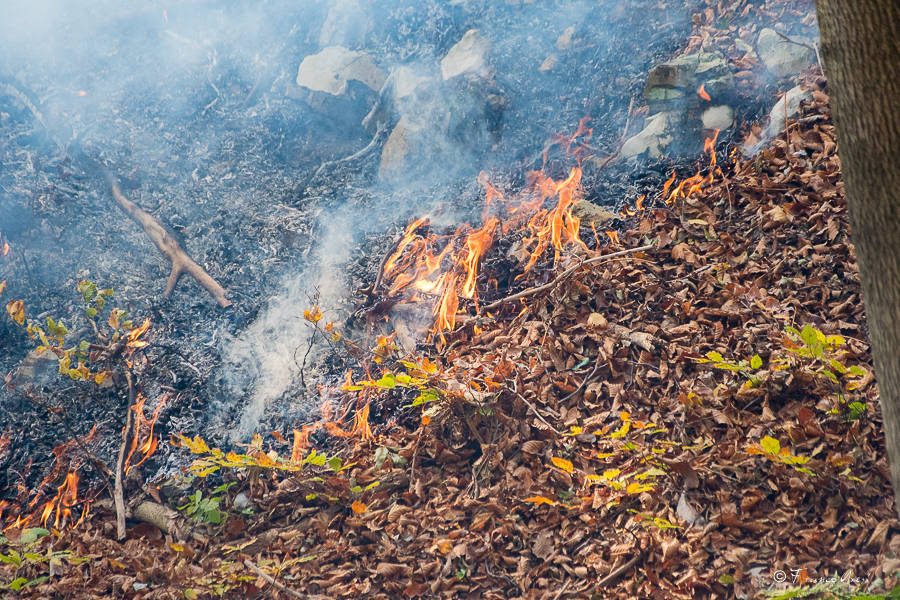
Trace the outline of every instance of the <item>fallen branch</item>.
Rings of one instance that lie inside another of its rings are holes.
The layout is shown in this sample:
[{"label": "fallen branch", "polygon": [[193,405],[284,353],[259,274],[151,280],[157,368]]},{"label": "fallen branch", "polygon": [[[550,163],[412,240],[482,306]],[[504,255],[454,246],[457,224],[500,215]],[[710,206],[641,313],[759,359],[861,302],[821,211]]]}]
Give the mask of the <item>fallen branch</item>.
[{"label": "fallen branch", "polygon": [[243,564],[267,582],[279,590],[301,600],[305,600],[307,596],[289,588],[278,582],[274,578],[263,571],[249,559],[245,559]]},{"label": "fallen branch", "polygon": [[598,582],[595,587],[599,588],[610,583],[616,579],[626,571],[635,565],[640,558],[640,554],[638,554],[621,566],[615,569]]},{"label": "fallen branch", "polygon": [[386,139],[387,130],[386,125],[378,125],[377,130],[370,142],[362,149],[350,155],[343,158],[331,161],[327,161],[321,164],[312,177],[316,178],[322,174],[327,168],[346,163],[351,163],[364,157],[373,151]]},{"label": "fallen branch", "polygon": [[126,535],[126,516],[124,498],[124,487],[123,483],[125,462],[129,443],[137,432],[133,431],[134,423],[132,406],[135,402],[135,393],[130,373],[125,373],[128,386],[128,401],[126,423],[123,434],[123,439],[118,454],[116,466],[114,488],[114,503],[116,516],[117,538],[120,542]]},{"label": "fallen branch", "polygon": [[554,288],[559,283],[573,274],[581,267],[591,264],[595,264],[630,254],[651,249],[654,244],[647,244],[647,245],[615,252],[582,261],[566,270],[548,283],[516,293],[482,307],[481,312],[485,312],[496,309],[508,303],[522,298],[536,295]]},{"label": "fallen branch", "polygon": [[118,183],[111,174],[107,173],[107,178],[112,190],[113,197],[122,209],[136,222],[141,226],[159,250],[168,258],[172,265],[172,269],[162,298],[168,298],[182,274],[188,273],[213,296],[220,306],[227,307],[233,304],[226,297],[226,292],[210,275],[184,252],[178,243],[158,221],[124,196]]}]

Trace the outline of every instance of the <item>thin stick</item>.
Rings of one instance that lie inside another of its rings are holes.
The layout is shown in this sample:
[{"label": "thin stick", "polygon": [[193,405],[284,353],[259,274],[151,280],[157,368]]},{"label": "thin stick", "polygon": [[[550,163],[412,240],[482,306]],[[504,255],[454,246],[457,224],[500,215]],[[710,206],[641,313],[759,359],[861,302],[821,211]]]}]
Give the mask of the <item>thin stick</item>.
[{"label": "thin stick", "polygon": [[596,257],[582,261],[566,270],[549,283],[522,291],[482,307],[482,312],[493,310],[503,305],[527,296],[533,296],[553,288],[560,282],[570,276],[580,268],[587,265],[602,262],[630,254],[651,249],[653,245],[648,243],[647,245],[615,252],[610,254]]},{"label": "thin stick", "polygon": [[263,571],[249,559],[245,559],[243,563],[246,567],[253,571],[267,582],[281,591],[301,600],[304,600],[308,597],[291,589],[276,581],[274,578]]},{"label": "thin stick", "polygon": [[552,431],[558,435],[562,435],[562,432],[557,429],[546,420],[540,413],[537,409],[535,405],[530,402],[520,393],[516,390],[509,390],[514,392],[526,405],[534,413],[537,418],[541,421]]},{"label": "thin stick", "polygon": [[610,583],[616,579],[626,571],[635,565],[640,557],[640,553],[621,566],[611,572],[596,584],[597,588],[601,587]]},{"label": "thin stick", "polygon": [[116,515],[117,539],[121,541],[126,535],[126,517],[124,499],[124,486],[123,481],[125,460],[128,446],[132,438],[137,433],[132,431],[134,423],[132,415],[132,409],[135,399],[134,389],[130,372],[126,372],[125,375],[128,388],[128,401],[126,423],[123,435],[123,440],[119,450],[116,466],[114,488],[114,502]]},{"label": "thin stick", "polygon": [[797,45],[804,47],[811,50],[815,53],[818,65],[820,72],[824,74],[824,71],[819,51],[818,46],[805,43],[794,40],[781,32],[775,31],[776,34],[788,42]]},{"label": "thin stick", "polygon": [[160,225],[158,221],[124,196],[118,183],[112,175],[107,172],[107,177],[112,190],[113,197],[122,209],[136,222],[141,226],[162,254],[168,258],[172,265],[172,269],[162,298],[168,298],[182,274],[188,273],[215,298],[220,306],[227,307],[233,304],[226,297],[226,291],[208,273],[188,256],[173,237]]}]

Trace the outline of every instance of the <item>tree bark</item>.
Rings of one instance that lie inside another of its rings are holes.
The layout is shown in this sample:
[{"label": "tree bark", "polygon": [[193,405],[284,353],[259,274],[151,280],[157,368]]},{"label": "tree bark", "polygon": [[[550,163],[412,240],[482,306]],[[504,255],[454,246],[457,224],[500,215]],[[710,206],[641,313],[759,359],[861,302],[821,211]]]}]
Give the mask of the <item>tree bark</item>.
[{"label": "tree bark", "polygon": [[817,5],[824,64],[835,121],[846,194],[851,216],[852,236],[856,249],[882,410],[891,477],[896,499],[900,497],[900,2],[896,0],[818,0]]}]

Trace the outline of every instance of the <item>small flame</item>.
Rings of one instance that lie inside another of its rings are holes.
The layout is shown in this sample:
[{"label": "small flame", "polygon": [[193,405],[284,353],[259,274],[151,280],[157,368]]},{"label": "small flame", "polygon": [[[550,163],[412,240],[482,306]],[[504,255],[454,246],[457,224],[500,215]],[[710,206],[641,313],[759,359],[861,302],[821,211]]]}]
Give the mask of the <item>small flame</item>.
[{"label": "small flame", "polygon": [[710,96],[705,89],[705,84],[701,84],[698,90],[697,91],[698,95],[704,100],[708,102],[712,101]]},{"label": "small flame", "polygon": [[[124,473],[126,474],[133,468],[141,465],[155,452],[158,446],[158,437],[154,435],[154,428],[163,407],[168,399],[168,395],[162,396],[150,418],[145,417],[143,409],[147,398],[140,394],[131,409],[134,413],[135,425],[132,440],[124,462]],[[136,450],[140,450],[142,458],[136,463],[131,465],[131,460]],[[145,440],[138,449],[138,443],[144,429],[148,430]]]},{"label": "small flame", "polygon": [[148,345],[148,342],[137,339],[146,333],[150,325],[150,321],[147,317],[144,322],[140,327],[133,329],[126,334],[127,347],[136,349],[144,347]]},{"label": "small flame", "polygon": [[3,235],[0,231],[0,242],[3,242],[0,245],[0,255],[4,256],[4,257],[8,255],[10,248],[9,244],[3,240]]},{"label": "small flame", "polygon": [[88,92],[84,90],[79,90],[76,92],[79,97],[84,97],[88,95]]}]

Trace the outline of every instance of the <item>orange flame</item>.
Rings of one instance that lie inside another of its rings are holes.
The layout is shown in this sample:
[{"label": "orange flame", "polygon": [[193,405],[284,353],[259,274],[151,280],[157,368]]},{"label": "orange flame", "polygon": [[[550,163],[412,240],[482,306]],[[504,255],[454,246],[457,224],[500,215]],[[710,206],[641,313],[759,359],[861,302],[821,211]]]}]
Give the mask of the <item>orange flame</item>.
[{"label": "orange flame", "polygon": [[[134,431],[128,453],[125,458],[123,470],[126,475],[133,468],[141,465],[155,452],[158,446],[158,437],[154,436],[154,428],[163,407],[168,399],[168,395],[162,396],[150,418],[145,417],[143,409],[146,399],[143,395],[139,395],[135,403],[131,408],[134,413],[135,424]],[[139,449],[142,456],[139,462],[131,464],[132,455]],[[149,429],[144,442],[138,449],[138,443],[142,433],[142,429]]]},{"label": "orange flame", "polygon": [[2,232],[0,232],[0,241],[3,241],[2,245],[0,245],[0,255],[4,256],[8,255],[10,248],[9,244],[6,242],[2,240],[3,236]]},{"label": "orange flame", "polygon": [[133,329],[126,334],[127,347],[136,349],[144,347],[148,345],[148,342],[137,339],[140,338],[149,329],[150,321],[147,317],[144,322],[140,327]]},{"label": "orange flame", "polygon": [[705,88],[705,84],[701,84],[701,85],[697,91],[698,95],[704,100],[710,103],[711,99],[710,95],[706,92]]}]

